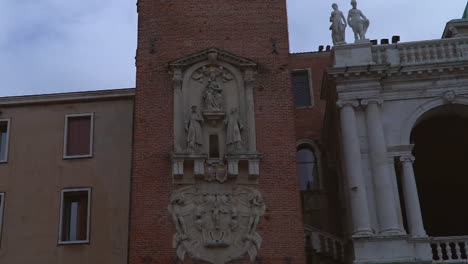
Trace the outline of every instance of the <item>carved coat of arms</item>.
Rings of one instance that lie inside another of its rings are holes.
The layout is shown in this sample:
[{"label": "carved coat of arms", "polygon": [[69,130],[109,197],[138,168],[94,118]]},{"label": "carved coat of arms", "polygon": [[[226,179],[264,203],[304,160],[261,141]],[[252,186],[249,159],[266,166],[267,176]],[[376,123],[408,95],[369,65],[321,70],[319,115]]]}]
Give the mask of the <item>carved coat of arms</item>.
[{"label": "carved coat of arms", "polygon": [[168,208],[176,228],[176,233],[173,238],[173,244],[179,258],[183,260],[186,255],[193,259],[215,264],[223,264],[242,257],[247,253],[252,261],[254,260],[261,245],[262,239],[256,231],[260,216],[265,213],[265,205],[259,191],[246,187],[227,184],[201,184],[194,186],[184,187],[174,192],[171,198],[171,203]]}]

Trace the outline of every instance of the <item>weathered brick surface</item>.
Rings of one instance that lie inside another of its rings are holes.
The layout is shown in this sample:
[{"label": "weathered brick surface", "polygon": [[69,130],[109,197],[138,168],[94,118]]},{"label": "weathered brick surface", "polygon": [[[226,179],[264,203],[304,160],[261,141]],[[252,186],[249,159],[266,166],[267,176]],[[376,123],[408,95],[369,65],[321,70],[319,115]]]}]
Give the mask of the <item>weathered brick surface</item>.
[{"label": "weathered brick surface", "polygon": [[291,54],[290,57],[289,66],[290,70],[301,69],[310,69],[314,96],[314,103],[312,107],[298,108],[295,109],[295,118],[296,140],[309,139],[313,140],[321,138],[322,127],[325,110],[325,101],[320,99],[320,95],[322,86],[322,80],[326,69],[332,65],[333,59],[330,52],[311,52],[309,53],[301,53]]},{"label": "weathered brick surface", "polygon": [[[173,134],[173,100],[171,76],[166,69],[167,62],[210,47],[217,47],[238,55],[252,59],[260,63],[254,95],[258,150],[264,153],[259,184],[268,208],[266,215],[260,220],[259,233],[264,237],[264,243],[259,254],[262,259],[261,263],[304,263],[304,243],[295,155],[295,133],[294,110],[288,65],[288,38],[286,12],[286,1],[258,0],[252,1],[238,0],[139,0],[139,29],[137,59],[137,82],[135,106],[134,155],[133,164],[129,264],[152,263],[177,263],[171,243],[174,230],[167,208],[171,192],[176,188],[171,182],[171,164],[169,156],[172,150]],[[273,53],[272,38],[276,41],[277,53]]]}]

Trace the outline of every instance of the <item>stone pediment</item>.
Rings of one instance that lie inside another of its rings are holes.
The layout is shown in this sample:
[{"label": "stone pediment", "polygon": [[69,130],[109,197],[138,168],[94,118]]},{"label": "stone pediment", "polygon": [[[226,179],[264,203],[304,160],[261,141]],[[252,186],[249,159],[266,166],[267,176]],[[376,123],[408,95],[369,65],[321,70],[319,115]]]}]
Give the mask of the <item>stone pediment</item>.
[{"label": "stone pediment", "polygon": [[170,68],[185,68],[199,62],[207,60],[212,61],[213,63],[219,60],[223,61],[240,68],[251,67],[256,67],[257,63],[254,61],[234,54],[220,49],[214,48],[210,48],[184,57],[167,63]]}]

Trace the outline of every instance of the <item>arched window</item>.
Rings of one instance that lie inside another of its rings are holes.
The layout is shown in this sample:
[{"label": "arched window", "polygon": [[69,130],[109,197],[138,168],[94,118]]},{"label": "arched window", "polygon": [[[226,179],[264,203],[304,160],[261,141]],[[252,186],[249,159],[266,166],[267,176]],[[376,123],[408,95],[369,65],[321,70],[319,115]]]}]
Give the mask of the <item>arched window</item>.
[{"label": "arched window", "polygon": [[300,190],[302,191],[309,190],[318,189],[319,184],[318,183],[319,179],[318,170],[318,165],[317,158],[314,152],[311,148],[307,147],[303,147],[298,149],[297,154],[297,160],[299,169],[300,183]]}]

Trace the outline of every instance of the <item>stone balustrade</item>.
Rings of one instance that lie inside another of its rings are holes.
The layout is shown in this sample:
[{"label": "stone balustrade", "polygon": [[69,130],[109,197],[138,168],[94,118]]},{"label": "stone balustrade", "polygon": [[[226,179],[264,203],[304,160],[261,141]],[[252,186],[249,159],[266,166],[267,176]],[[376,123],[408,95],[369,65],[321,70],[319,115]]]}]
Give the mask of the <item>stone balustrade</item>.
[{"label": "stone balustrade", "polygon": [[468,263],[468,236],[461,236],[459,237],[436,237],[432,238],[431,245],[433,254],[433,258],[434,262],[439,263],[454,263],[458,262],[463,263]]},{"label": "stone balustrade", "polygon": [[339,262],[345,262],[346,258],[346,241],[340,238],[328,233],[318,229],[308,226],[305,229],[306,243],[306,247],[312,248],[316,253],[320,255],[325,256]]},{"label": "stone balustrade", "polygon": [[468,38],[454,38],[452,39],[447,39],[424,41],[412,42],[393,44],[372,46],[372,58],[375,64],[380,64],[400,65],[402,66],[424,64],[447,62],[453,62],[465,60],[468,60]]}]

